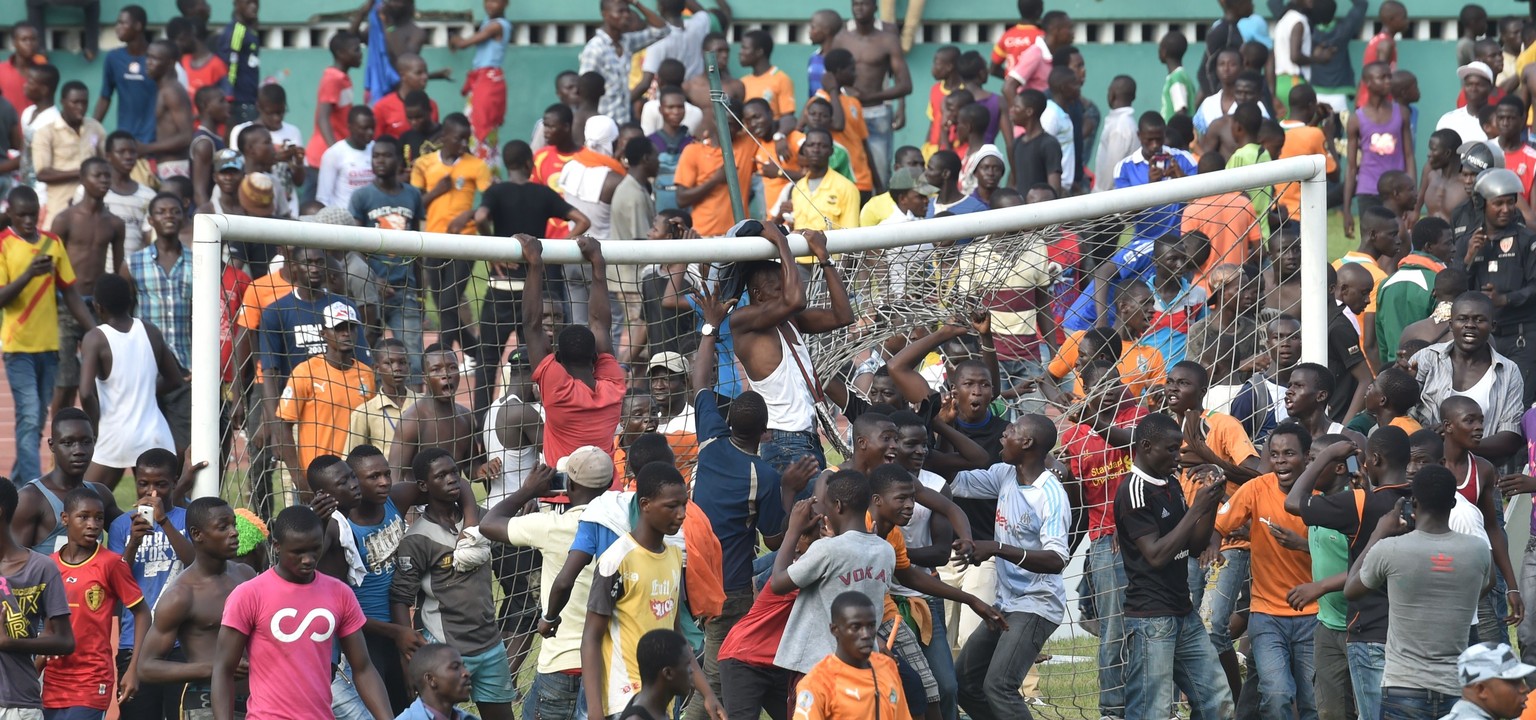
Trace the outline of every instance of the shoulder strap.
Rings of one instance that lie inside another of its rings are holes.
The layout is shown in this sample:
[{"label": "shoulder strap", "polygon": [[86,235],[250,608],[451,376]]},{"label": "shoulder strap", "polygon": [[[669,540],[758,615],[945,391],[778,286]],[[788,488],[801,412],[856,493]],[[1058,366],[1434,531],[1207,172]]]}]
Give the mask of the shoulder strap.
[{"label": "shoulder strap", "polygon": [[789,354],[794,361],[816,402],[821,402],[823,398],[823,392],[814,368],[808,370],[796,349],[796,338],[803,338],[797,330],[793,338],[786,329],[784,324],[780,323],[777,327],[778,332],[784,340]]}]

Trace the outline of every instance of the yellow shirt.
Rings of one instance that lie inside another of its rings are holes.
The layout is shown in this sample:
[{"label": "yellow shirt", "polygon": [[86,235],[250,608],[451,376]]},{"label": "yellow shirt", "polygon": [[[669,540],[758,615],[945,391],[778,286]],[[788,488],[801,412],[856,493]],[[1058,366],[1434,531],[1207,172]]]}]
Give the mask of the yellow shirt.
[{"label": "yellow shirt", "polygon": [[54,271],[51,275],[35,277],[24,286],[21,292],[0,310],[0,346],[6,353],[21,353],[58,352],[59,343],[57,290],[74,284],[75,276],[63,244],[53,234],[40,231],[37,243],[29,242],[8,229],[0,233],[0,285],[6,285],[25,274],[34,259],[43,252],[53,257]]},{"label": "yellow shirt", "polygon": [[895,202],[890,193],[886,192],[876,194],[865,204],[860,212],[860,227],[875,227],[897,212]]},{"label": "yellow shirt", "polygon": [[634,653],[640,638],[650,630],[673,629],[677,619],[683,568],[682,554],[678,547],[667,543],[661,553],[654,553],[639,545],[630,534],[625,533],[599,557],[588,601],[588,610],[609,617],[601,648],[603,660],[602,713],[605,717],[620,712],[641,688],[638,662]]},{"label": "yellow shirt", "polygon": [[819,230],[860,227],[860,202],[859,191],[853,182],[829,168],[813,191],[808,176],[795,183],[795,188],[791,192],[795,228],[802,230],[812,229]]},{"label": "yellow shirt", "polygon": [[[440,151],[418,157],[412,168],[411,183],[425,195],[430,192],[445,177],[451,178],[452,188],[434,200],[427,210],[425,228],[427,232],[446,233],[452,220],[464,212],[473,208],[476,191],[483,192],[491,186],[491,173],[486,163],[468,152],[451,164],[444,164]],[[462,234],[471,235],[478,234],[475,225],[471,220],[464,228]]]},{"label": "yellow shirt", "polygon": [[792,114],[797,110],[793,80],[776,67],[771,67],[762,77],[749,72],[739,78],[745,86],[746,99],[762,98],[769,104],[775,117]]}]

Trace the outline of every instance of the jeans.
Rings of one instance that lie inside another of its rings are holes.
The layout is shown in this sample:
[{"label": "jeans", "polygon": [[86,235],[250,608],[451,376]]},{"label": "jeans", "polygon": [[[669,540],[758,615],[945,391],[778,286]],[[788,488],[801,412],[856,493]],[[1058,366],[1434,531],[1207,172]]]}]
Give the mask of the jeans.
[{"label": "jeans", "polygon": [[1314,631],[1314,690],[1319,720],[1354,720],[1355,716],[1351,700],[1354,694],[1350,681],[1347,653],[1347,631],[1331,629],[1319,622]]},{"label": "jeans", "polygon": [[983,626],[975,631],[966,642],[959,655],[956,673],[960,688],[959,704],[973,720],[1014,720],[1018,718],[1029,720],[1032,716],[1019,688],[1049,637],[1059,625],[1033,613],[1010,612],[1005,614],[1008,630],[1000,632]]},{"label": "jeans", "polygon": [[[178,720],[180,715],[181,698],[185,683],[157,684],[141,683],[137,694],[128,702],[119,704],[119,719],[124,720]],[[117,676],[120,684],[132,658],[132,648],[118,648],[115,660]],[[172,650],[170,654],[171,659],[185,662],[185,655],[179,647]]]},{"label": "jeans", "polygon": [[410,384],[421,383],[422,373],[423,330],[424,314],[415,290],[407,288],[397,289],[393,296],[380,302],[381,319],[392,337],[399,340],[406,346],[410,367]]},{"label": "jeans", "polygon": [[893,104],[883,104],[863,109],[866,123],[869,133],[867,140],[870,154],[870,160],[878,177],[877,187],[884,187],[890,177],[894,139],[893,117],[894,109]]},{"label": "jeans", "polygon": [[1187,696],[1191,711],[1190,720],[1214,720],[1234,717],[1235,709],[1230,690],[1198,613],[1193,611],[1182,617],[1125,617],[1127,653],[1125,673],[1126,720],[1166,720],[1174,715],[1175,686]]},{"label": "jeans", "polygon": [[1525,611],[1524,619],[1519,626],[1517,632],[1523,662],[1529,664],[1536,659],[1536,532],[1527,545],[1520,571],[1519,587],[1526,590],[1521,593]]},{"label": "jeans", "polygon": [[931,641],[924,648],[924,654],[929,664],[930,669],[937,683],[940,697],[940,708],[942,720],[958,720],[958,681],[956,675],[955,660],[950,648],[944,614],[944,600],[927,596],[926,600],[932,619]]},{"label": "jeans", "polygon": [[1290,720],[1293,716],[1305,720],[1317,720],[1318,715],[1314,698],[1314,631],[1317,626],[1316,615],[1306,615],[1285,617],[1251,612],[1248,630],[1252,645],[1260,696],[1260,717],[1264,720]]},{"label": "jeans", "polygon": [[336,720],[372,720],[372,715],[358,693],[352,678],[352,670],[344,657],[340,666],[334,674],[331,682],[333,714]]},{"label": "jeans", "polygon": [[762,714],[767,714],[771,720],[786,720],[788,707],[785,700],[789,693],[790,672],[782,667],[752,665],[733,658],[720,662],[721,685],[724,694],[720,699],[727,718],[748,718],[755,720]]},{"label": "jeans", "polygon": [[1101,717],[1124,718],[1125,708],[1125,630],[1123,612],[1125,589],[1127,581],[1121,557],[1114,545],[1115,536],[1107,535],[1092,541],[1089,552],[1088,564],[1093,590],[1094,611],[1099,623],[1099,639],[1098,662],[1100,694],[1099,699],[1099,713]]},{"label": "jeans", "polygon": [[[571,325],[590,325],[589,307],[591,296],[592,266],[584,264],[568,264],[561,267],[568,296],[568,304],[567,317]],[[620,347],[624,321],[624,311],[616,293],[610,290],[608,294],[610,305],[610,325],[609,329],[612,349],[616,352]]]},{"label": "jeans", "polygon": [[48,405],[52,397],[58,360],[58,352],[5,352],[3,357],[7,380],[13,398],[16,441],[16,458],[11,478],[19,486],[41,476],[39,448],[42,428],[47,420]]},{"label": "jeans", "polygon": [[[1037,359],[1023,360],[999,360],[999,366],[1003,387],[999,391],[1012,387],[1024,381],[1040,378],[1045,375],[1046,359],[1042,357]],[[1021,396],[1009,404],[1015,415],[1044,413],[1047,403],[1044,395],[1039,389]],[[1042,352],[1049,352],[1047,348],[1041,347]]]},{"label": "jeans", "polygon": [[[701,664],[704,674],[717,698],[721,697],[722,685],[720,666],[718,658],[720,649],[728,632],[752,607],[755,594],[750,587],[727,591],[721,615],[710,620],[704,628],[704,650]],[[701,697],[688,704],[685,716],[688,720],[708,720]]]},{"label": "jeans", "polygon": [[1384,672],[1384,644],[1361,642],[1349,642],[1346,649],[1348,660],[1350,680],[1353,686],[1358,716],[1363,719],[1374,720],[1382,716],[1383,695],[1381,686]]},{"label": "jeans", "polygon": [[528,698],[523,704],[522,720],[586,720],[587,716],[581,676],[561,673],[536,673]]},{"label": "jeans", "polygon": [[781,473],[800,458],[809,455],[817,461],[819,470],[826,467],[825,455],[819,437],[813,426],[811,430],[794,432],[782,430],[769,429],[770,440],[761,444],[759,451],[761,458]]},{"label": "jeans", "polygon": [[1238,599],[1250,579],[1250,551],[1242,549],[1228,549],[1221,552],[1221,564],[1210,569],[1210,576],[1205,589],[1211,595],[1195,601],[1195,605],[1209,629],[1209,637],[1218,654],[1233,651],[1233,641],[1229,627],[1230,617],[1237,608]]},{"label": "jeans", "polygon": [[480,342],[474,350],[474,355],[479,364],[476,369],[473,396],[473,408],[476,415],[483,423],[483,416],[492,401],[499,370],[508,341],[515,333],[521,337],[521,290],[488,288],[482,298],[479,316]]},{"label": "jeans", "polygon": [[466,299],[464,293],[473,269],[473,262],[468,260],[444,259],[429,259],[425,261],[427,281],[436,307],[438,319],[439,341],[446,348],[452,348],[456,342],[462,351],[468,352],[476,346],[478,341],[474,336],[473,328],[464,325],[460,312]]},{"label": "jeans", "polygon": [[1420,688],[1389,687],[1382,690],[1381,720],[1414,720],[1440,718],[1446,715],[1460,697]]}]

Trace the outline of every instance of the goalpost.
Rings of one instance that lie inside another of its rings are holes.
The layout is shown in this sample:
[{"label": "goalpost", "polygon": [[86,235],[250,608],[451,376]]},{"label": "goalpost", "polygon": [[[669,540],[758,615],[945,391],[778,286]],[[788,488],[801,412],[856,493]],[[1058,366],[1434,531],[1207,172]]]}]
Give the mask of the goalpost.
[{"label": "goalpost", "polygon": [[[1175,204],[1261,188],[1299,190],[1301,361],[1326,364],[1330,297],[1327,291],[1328,250],[1325,163],[1323,156],[1305,156],[1071,198],[910,223],[827,231],[828,252],[840,255],[858,323],[853,327],[809,339],[816,373],[824,380],[836,377],[855,395],[855,377],[869,369],[851,370],[887,341],[924,327],[931,329],[957,315],[991,309],[997,325],[999,291],[1011,289],[1026,258],[1024,250],[1068,236],[1089,243],[1121,245],[1123,228]],[[240,431],[220,415],[226,400],[221,383],[221,289],[226,245],[233,242],[479,262],[520,263],[520,244],[508,238],[424,233],[204,214],[194,217],[193,262],[192,425],[191,462],[209,464],[195,478],[193,497],[220,495],[242,503],[266,477],[282,475],[281,463],[267,458],[256,473],[250,443],[230,442]],[[716,264],[776,258],[775,246],[764,238],[604,240],[601,249],[610,269],[624,268],[631,284],[658,265]],[[1237,364],[1259,346],[1263,330],[1250,321],[1214,328],[1217,335],[1198,360],[1212,372],[1212,381],[1237,373]],[[1065,718],[1097,706],[1096,668],[1090,662],[1046,680],[1050,696],[1073,699]],[[1225,292],[1257,290],[1261,281],[1237,267],[1270,265],[1269,238],[1255,221],[1250,228],[1235,228],[1259,239],[1250,256],[1218,259],[1227,278],[1238,281]],[[584,264],[573,240],[544,240],[543,257],[552,266],[570,271]],[[1078,591],[1073,583],[1089,584],[1081,550],[1066,572],[1069,600],[1092,602],[1093,590]],[[1062,268],[1053,266],[1051,301],[1062,307],[1087,278],[1057,278]],[[1057,637],[1080,638],[1093,631],[1072,606]],[[809,301],[812,306],[828,302],[818,270],[813,271]],[[1085,399],[1057,405],[1062,418],[1080,417]],[[841,431],[823,417],[824,436],[837,448]],[[803,237],[791,234],[790,247],[798,255],[809,254]],[[642,286],[614,287],[625,298],[640,298]],[[472,310],[476,299],[467,297],[449,311]],[[614,323],[624,322],[625,312],[614,306]],[[1004,388],[1019,379],[1004,370]],[[444,314],[420,309],[430,319]],[[1071,663],[1088,662],[1077,653]],[[1281,230],[1264,226],[1270,236]],[[631,376],[645,374],[643,364]],[[1009,403],[1010,413],[1023,406]]]}]

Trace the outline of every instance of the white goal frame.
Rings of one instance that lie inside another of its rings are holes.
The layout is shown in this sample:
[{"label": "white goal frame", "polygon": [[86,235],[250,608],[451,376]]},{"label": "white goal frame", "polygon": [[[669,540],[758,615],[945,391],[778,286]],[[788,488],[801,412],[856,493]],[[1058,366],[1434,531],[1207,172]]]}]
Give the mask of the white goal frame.
[{"label": "white goal frame", "polygon": [[[1310,155],[1060,200],[887,227],[841,229],[827,232],[829,252],[850,253],[1008,233],[1095,218],[1258,187],[1296,182],[1301,183],[1302,360],[1326,364],[1328,311],[1326,272],[1328,258],[1325,158],[1320,155]],[[191,375],[191,461],[209,463],[195,478],[193,497],[216,496],[220,489],[220,313],[223,243],[238,241],[441,258],[522,262],[520,245],[514,242],[490,242],[484,237],[316,224],[239,216],[200,214],[193,218],[193,303],[204,311],[193,312]],[[773,244],[764,238],[734,238],[727,243],[692,240],[624,240],[603,242],[603,254],[610,264],[649,264],[665,262],[733,262],[776,258]],[[544,240],[544,259],[551,264],[574,264],[582,260],[573,240]],[[799,255],[809,254],[803,238],[791,235],[790,246]]]}]

